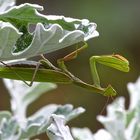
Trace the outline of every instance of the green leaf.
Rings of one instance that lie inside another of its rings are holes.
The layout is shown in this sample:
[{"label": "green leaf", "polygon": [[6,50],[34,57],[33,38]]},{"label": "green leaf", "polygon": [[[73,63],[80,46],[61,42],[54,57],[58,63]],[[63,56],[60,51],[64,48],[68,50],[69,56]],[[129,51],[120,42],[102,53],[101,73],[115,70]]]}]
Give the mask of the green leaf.
[{"label": "green leaf", "polygon": [[43,9],[43,7],[35,4],[23,4],[19,6],[15,6],[10,9],[7,11],[6,11],[0,15],[0,20],[5,21],[3,22],[8,22],[12,23],[15,27],[20,27],[22,25],[27,25],[29,23],[35,23],[42,22],[46,20],[44,17],[37,15],[36,10],[38,10],[42,11]]},{"label": "green leaf", "polygon": [[18,28],[20,28],[21,25],[26,25],[26,27],[29,23],[32,24],[43,23],[44,25],[53,24],[59,24],[63,29],[71,31],[77,29],[82,30],[86,33],[88,33],[89,32],[89,28],[91,29],[90,31],[91,32],[93,27],[97,25],[95,24],[89,24],[88,20],[82,20],[70,18],[66,18],[63,16],[47,16],[39,13],[38,11],[42,11],[43,9],[43,7],[36,4],[32,4],[27,3],[23,4],[19,5],[21,6],[15,6],[7,11],[0,15],[0,20],[4,21],[5,22],[9,22],[11,23]]},{"label": "green leaf", "polygon": [[17,53],[26,49],[31,43],[33,39],[33,35],[32,34],[28,32],[28,30],[26,26],[21,26],[20,28],[20,32],[24,33],[18,38],[18,40],[16,42],[15,47],[13,51],[13,53]]}]

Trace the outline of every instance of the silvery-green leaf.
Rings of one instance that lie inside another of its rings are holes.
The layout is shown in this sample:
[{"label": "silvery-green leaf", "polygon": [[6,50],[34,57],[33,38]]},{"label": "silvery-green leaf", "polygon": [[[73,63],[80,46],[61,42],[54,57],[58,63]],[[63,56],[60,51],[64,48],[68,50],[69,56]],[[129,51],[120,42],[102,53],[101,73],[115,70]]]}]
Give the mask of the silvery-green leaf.
[{"label": "silvery-green leaf", "polygon": [[[31,126],[28,130],[27,128],[27,134],[26,132],[24,137],[24,135],[19,138],[23,139],[30,138],[39,134],[37,133],[40,126],[41,125],[35,124],[34,124],[32,125]],[[24,134],[23,131],[22,134]]]},{"label": "silvery-green leaf", "polygon": [[46,120],[47,124],[45,124],[40,128],[40,131],[44,131],[46,130],[46,126],[48,125],[48,120],[49,120],[51,115],[54,114],[59,115],[65,118],[66,123],[67,122],[74,118],[78,116],[85,111],[85,109],[81,107],[80,107],[73,109],[73,106],[69,104],[63,105],[56,105],[52,104],[54,105],[49,105],[45,107],[42,108],[30,117],[30,119],[31,119],[35,118],[34,119],[40,116],[43,116]]},{"label": "silvery-green leaf", "polygon": [[[34,101],[38,98],[43,94],[44,94],[44,93],[56,88],[56,84],[48,83],[42,83],[34,82],[32,87],[29,88],[28,86],[21,81],[14,80],[4,79],[5,84],[10,94],[14,100],[16,100],[17,103],[18,99],[21,103],[22,101],[22,105],[26,105],[26,106],[33,102]],[[22,95],[21,93],[22,91]]]},{"label": "silvery-green leaf", "polygon": [[0,111],[0,124],[1,122],[4,118],[6,119],[10,119],[12,115],[9,111]]},{"label": "silvery-green leaf", "polygon": [[73,106],[74,105],[68,104],[64,105],[60,105],[50,104],[51,105],[47,105],[43,107],[31,116],[28,118],[31,119],[31,120],[39,117],[39,116],[43,116],[44,117],[48,120],[49,117],[53,114],[64,116],[66,121],[69,121],[74,118],[85,112],[85,109],[81,107],[79,107],[74,109]]},{"label": "silvery-green leaf", "polygon": [[12,80],[4,79],[5,84],[11,96],[11,104],[12,110],[17,119],[18,120],[22,122],[24,122],[20,124],[24,127],[26,124],[26,110],[29,104],[36,100],[38,98],[43,94],[55,88],[56,88],[56,86],[55,84],[47,83],[34,83],[32,87],[30,87],[30,88],[21,81]]},{"label": "silvery-green leaf", "polygon": [[47,129],[47,134],[50,140],[74,140],[71,135],[69,127],[65,125],[65,118],[61,117],[63,116],[55,115],[55,114],[51,116],[50,120],[49,124],[50,122],[50,124]]},{"label": "silvery-green leaf", "polygon": [[85,109],[81,107],[79,107],[75,109],[73,109],[73,105],[69,104],[67,104],[63,106],[59,106],[55,112],[53,113],[57,115],[61,115],[65,116],[66,121],[68,121],[76,117],[85,112]]},{"label": "silvery-green leaf", "polygon": [[48,126],[48,120],[42,116],[39,116],[37,119],[37,117],[33,119],[34,118],[30,119],[32,118],[28,118],[26,125],[26,127],[22,128],[21,131],[20,139],[32,138],[33,137],[42,133],[46,132],[46,130]]},{"label": "silvery-green leaf", "polygon": [[126,139],[125,132],[125,127],[127,118],[126,117],[126,111],[124,109],[124,98],[119,98],[115,100],[112,104],[107,107],[107,115],[106,117],[100,116],[99,115],[97,119],[104,125],[104,126],[112,136],[114,140],[124,140]]},{"label": "silvery-green leaf", "polygon": [[[96,30],[96,25],[95,23],[91,23],[87,20],[86,19],[80,20],[79,19],[67,18],[63,16],[46,16],[38,13],[37,10],[43,9],[41,7],[37,5],[28,4],[24,4],[19,6],[11,8],[11,9],[0,15],[0,19],[3,20],[2,24],[8,24],[4,21],[10,22],[8,28],[7,26],[3,27],[1,25],[0,34],[0,44],[5,44],[0,46],[0,57],[2,61],[10,60],[15,59],[19,59],[32,57],[38,55],[47,53],[55,51],[72,45],[78,43],[82,41],[86,41],[91,38],[98,36],[98,32]],[[33,33],[28,32],[28,24],[30,23],[35,23],[36,27]],[[18,24],[20,32],[15,29],[15,24]],[[2,36],[7,37],[7,38],[3,40]],[[4,33],[3,35],[3,31],[4,29]],[[69,28],[72,27],[72,29]]]},{"label": "silvery-green leaf", "polygon": [[32,87],[28,88],[31,89],[27,91],[29,92],[25,95],[27,96],[24,96],[23,100],[24,104],[28,105],[37,99],[43,94],[48,92],[56,88],[57,87],[56,84],[50,83],[37,83],[37,84],[33,86],[35,87],[30,88]]},{"label": "silvery-green leaf", "polygon": [[104,138],[104,140],[114,140],[114,139],[109,132],[103,129],[99,129],[94,135],[94,139],[97,140],[102,140],[100,139]]},{"label": "silvery-green leaf", "polygon": [[[74,109],[71,108],[73,110],[71,110],[68,109],[70,105],[66,105],[62,106],[63,105],[59,105],[51,104],[53,105],[49,105],[42,108],[38,111],[26,119],[26,126],[25,124],[24,129],[22,126],[22,130],[20,138],[29,138],[35,136],[36,134],[40,135],[39,134],[46,132],[47,129],[50,124],[49,122],[50,118],[52,115],[53,113],[54,115],[56,111],[59,115],[60,116],[64,118],[65,122],[69,121],[68,120],[67,116],[69,116],[73,111],[78,110],[78,108]],[[77,116],[81,113],[77,112],[78,113],[74,115]],[[70,110],[69,111],[66,112],[66,110]],[[69,112],[70,111],[72,112]]]},{"label": "silvery-green leaf", "polygon": [[[15,44],[17,40],[22,34],[22,33],[17,30],[14,26],[9,23],[1,22],[0,20],[0,57],[2,61],[3,59],[7,60],[6,57],[7,57],[9,61],[12,57],[12,53],[13,47]],[[4,57],[6,58],[3,58]]]},{"label": "silvery-green leaf", "polygon": [[[93,137],[93,135],[89,128],[73,128],[71,129],[72,133],[72,134],[75,140],[95,140]],[[103,137],[102,136],[102,138],[103,138]]]},{"label": "silvery-green leaf", "polygon": [[0,0],[0,13],[4,12],[6,10],[15,5],[15,0]]},{"label": "silvery-green leaf", "polygon": [[130,102],[129,109],[131,110],[135,108],[137,108],[135,107],[139,104],[140,100],[140,95],[139,97],[140,91],[140,78],[137,78],[139,79],[135,82],[137,83],[128,83],[127,87],[129,92],[130,98]]},{"label": "silvery-green leaf", "polygon": [[132,123],[131,123],[135,117],[136,112],[138,112],[138,108],[140,101],[139,92],[140,94],[140,78],[137,78],[139,79],[135,82],[137,83],[128,83],[127,87],[129,92],[130,98],[129,111],[128,109],[127,116],[127,124],[128,126],[130,122],[131,124],[130,125],[132,128]]},{"label": "silvery-green leaf", "polygon": [[[68,17],[60,16],[52,15],[48,15],[46,16],[45,16],[49,21],[56,24],[56,23],[62,26],[62,29],[63,27],[65,31],[74,30],[79,30],[83,32],[84,34],[84,41],[86,41],[92,38],[99,36],[99,34],[96,30],[97,25],[95,24],[97,23],[89,22],[89,20],[85,19],[79,20],[81,19],[76,19]],[[70,29],[70,27],[74,26],[73,27],[75,28],[71,29],[73,28]],[[61,23],[63,24],[60,24]]]},{"label": "silvery-green leaf", "polygon": [[136,107],[135,105],[135,109],[131,110],[128,110],[129,113],[134,112],[134,114],[129,121],[128,125],[126,129],[126,136],[130,139],[135,140],[139,140],[140,134],[140,101],[137,105]]},{"label": "silvery-green leaf", "polygon": [[[140,105],[137,105],[139,106],[135,108],[134,112],[134,116],[130,117],[132,118],[130,119],[126,129],[126,133],[125,133],[127,138],[130,139],[135,140],[139,140],[140,134],[140,117],[139,119],[140,113],[140,108],[139,110]],[[131,112],[130,109],[128,112],[132,113]]]},{"label": "silvery-green leaf", "polygon": [[0,129],[0,133],[1,131],[0,135],[0,139],[3,140],[19,140],[15,138],[19,137],[18,136],[17,129],[18,131],[19,126],[16,120],[14,120],[16,119],[11,117],[10,119],[3,118],[2,122],[1,120]]},{"label": "silvery-green leaf", "polygon": [[106,140],[114,140],[110,134],[110,133],[103,129],[99,129],[94,135],[89,128],[73,128],[71,129],[72,135],[73,136],[75,140],[103,140],[101,139]]},{"label": "silvery-green leaf", "polygon": [[[0,37],[4,37],[6,36],[8,37],[4,40],[5,44],[4,42],[3,44],[3,38],[0,39],[0,43],[5,45],[1,45],[0,47],[1,53],[0,57],[2,61],[10,60],[15,59],[27,58],[35,56],[42,54],[49,53],[66,47],[70,46],[79,42],[84,41],[85,36],[84,32],[80,31],[81,30],[68,31],[66,32],[60,25],[56,24],[51,25],[50,27],[46,29],[41,23],[38,23],[35,30],[33,34],[33,38],[31,44],[24,50],[17,53],[11,52],[14,50],[17,39],[23,33],[19,32],[17,33],[15,29],[12,26],[8,28],[6,27],[2,30],[1,28],[0,33]],[[25,41],[23,40],[17,44],[22,44],[22,41]]]},{"label": "silvery-green leaf", "polygon": [[37,111],[28,118],[30,120],[35,120],[35,119],[40,117],[40,116],[44,117],[48,122],[48,120],[53,113],[54,115],[54,113],[57,109],[58,107],[59,109],[60,105],[52,104],[48,104],[50,105],[47,105],[43,107]]},{"label": "silvery-green leaf", "polygon": [[[124,98],[119,98],[112,103],[112,104],[107,107],[107,115],[106,117],[102,116],[98,116],[98,120],[103,124],[106,130],[105,131],[106,134],[109,134],[107,140],[139,140],[140,136],[140,100],[139,96],[140,86],[139,82],[140,84],[139,78],[136,83],[133,84],[131,83],[128,84],[128,87],[130,95],[130,104],[128,110],[125,109],[124,100]],[[100,139],[100,136],[99,138],[95,136],[104,135],[99,131],[99,135],[98,133],[94,134],[94,138]]]}]

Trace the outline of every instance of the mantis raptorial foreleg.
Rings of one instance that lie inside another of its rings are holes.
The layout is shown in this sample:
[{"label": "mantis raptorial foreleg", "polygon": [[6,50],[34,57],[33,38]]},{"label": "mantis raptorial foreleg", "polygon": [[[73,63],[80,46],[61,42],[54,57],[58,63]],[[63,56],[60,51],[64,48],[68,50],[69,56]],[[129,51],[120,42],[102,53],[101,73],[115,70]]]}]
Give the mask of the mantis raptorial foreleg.
[{"label": "mantis raptorial foreleg", "polygon": [[93,79],[94,85],[90,85],[86,83],[85,83],[76,77],[68,71],[66,65],[65,66],[65,61],[68,61],[73,59],[76,58],[77,54],[87,47],[87,46],[86,42],[85,45],[82,47],[69,54],[63,58],[59,59],[58,62],[59,67],[68,74],[72,77],[75,83],[82,87],[90,88],[95,91],[100,90],[101,90],[101,93],[106,96],[111,96],[111,97],[116,95],[116,92],[111,85],[107,85],[109,86],[106,88],[102,88],[100,84],[100,79],[97,71],[96,64],[97,62],[104,65],[111,67],[124,72],[128,72],[129,70],[129,62],[123,57],[119,55],[112,55],[96,56],[92,56],[90,59],[90,66]]},{"label": "mantis raptorial foreleg", "polygon": [[92,76],[94,83],[96,86],[100,86],[100,81],[96,66],[96,63],[99,63],[105,65],[109,67],[111,67],[124,72],[128,72],[129,70],[129,62],[123,57],[119,55],[105,55],[101,56],[92,56],[90,59],[90,66],[92,74]]},{"label": "mantis raptorial foreleg", "polygon": [[[119,55],[105,55],[101,56],[92,56],[90,59],[90,65],[92,76],[95,86],[100,87],[100,79],[97,71],[96,64],[97,63],[98,63],[111,67],[124,72],[128,72],[129,70],[129,64],[128,60],[123,57]],[[111,85],[109,85],[107,89],[109,91],[112,91],[113,89]],[[110,92],[106,92],[108,93]]]},{"label": "mantis raptorial foreleg", "polygon": [[[78,78],[73,75],[73,74],[68,71],[66,65],[65,66],[65,61],[68,61],[73,59],[76,58],[77,54],[83,50],[83,49],[87,48],[87,43],[85,43],[83,47],[80,48],[69,54],[63,58],[62,58],[57,61],[58,63],[59,68],[61,69],[70,76],[71,76],[72,79],[73,77],[73,83],[84,88],[91,90],[95,92],[101,93],[102,95],[107,96],[114,96],[116,95],[116,91],[113,89],[111,85],[110,85],[106,88],[102,88],[100,85],[99,79],[98,81],[95,85],[91,85],[86,83],[82,81]],[[98,74],[96,70],[96,73],[94,73],[97,77],[98,75],[96,74]]]}]

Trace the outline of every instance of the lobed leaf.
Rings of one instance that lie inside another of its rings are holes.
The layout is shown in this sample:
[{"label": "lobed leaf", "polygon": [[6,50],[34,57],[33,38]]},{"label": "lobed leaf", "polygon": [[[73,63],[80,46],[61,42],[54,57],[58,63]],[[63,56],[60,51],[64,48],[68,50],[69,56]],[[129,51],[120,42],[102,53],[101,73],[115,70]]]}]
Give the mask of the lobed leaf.
[{"label": "lobed leaf", "polygon": [[[3,61],[11,60],[16,59],[28,58],[42,54],[48,53],[67,47],[80,42],[82,41],[86,41],[91,38],[98,36],[98,32],[96,30],[96,25],[95,23],[91,23],[87,20],[86,19],[80,20],[79,19],[67,18],[63,16],[48,16],[40,14],[37,10],[42,10],[43,8],[41,6],[33,4],[26,4],[28,3],[17,6],[16,6],[0,14],[0,20],[3,21],[0,25],[0,45],[0,53],[0,59]],[[28,28],[29,23],[30,24],[35,24],[36,26],[35,30],[31,33]],[[6,38],[2,38],[6,36]]]},{"label": "lobed leaf", "polygon": [[[60,117],[60,121],[64,120],[63,121],[63,123],[61,122],[63,125],[68,121],[69,121],[68,115],[69,116],[71,116],[72,113],[77,110],[77,113],[75,112],[75,117],[84,112],[79,108],[77,108],[73,110],[73,106],[71,105],[63,105],[65,106],[59,105],[48,105],[50,106],[46,106],[38,111],[38,112],[34,114],[28,118],[27,119],[26,127],[23,130],[22,128],[22,133],[20,134],[23,134],[19,137],[22,139],[26,138],[30,138],[36,135],[37,133],[38,135],[47,131],[50,134],[49,132],[50,128],[51,125],[55,125],[55,123],[59,123],[60,122],[56,120],[52,122],[51,119],[52,121],[52,116],[56,116],[56,119],[58,116],[58,118]],[[63,126],[61,124],[58,129],[62,129]],[[72,112],[67,112],[66,114],[65,110],[69,110]],[[64,135],[65,137],[65,132],[61,135]],[[58,112],[57,110],[59,110],[59,114]],[[61,118],[62,118],[64,119],[61,120]],[[56,136],[55,136],[56,138],[58,137]],[[54,131],[53,129],[52,131]],[[67,137],[68,139],[68,136]]]},{"label": "lobed leaf", "polygon": [[103,138],[106,140],[139,140],[140,136],[140,117],[139,119],[140,113],[140,100],[139,96],[140,86],[140,79],[138,79],[136,83],[130,83],[128,84],[128,88],[130,96],[130,104],[128,109],[125,109],[125,101],[123,97],[116,99],[112,104],[108,105],[107,110],[107,115],[105,116],[98,116],[97,119],[102,123],[105,128],[103,129],[99,129],[94,135],[88,128],[85,132],[85,129],[72,129],[72,133],[75,139],[82,140],[84,140],[84,136],[86,137],[90,136],[91,140],[99,140]]},{"label": "lobed leaf", "polygon": [[61,117],[63,116],[56,115],[52,115],[50,119],[50,120],[49,124],[50,123],[47,129],[47,134],[50,140],[74,140],[71,135],[70,130],[68,126],[65,126],[65,118]]}]

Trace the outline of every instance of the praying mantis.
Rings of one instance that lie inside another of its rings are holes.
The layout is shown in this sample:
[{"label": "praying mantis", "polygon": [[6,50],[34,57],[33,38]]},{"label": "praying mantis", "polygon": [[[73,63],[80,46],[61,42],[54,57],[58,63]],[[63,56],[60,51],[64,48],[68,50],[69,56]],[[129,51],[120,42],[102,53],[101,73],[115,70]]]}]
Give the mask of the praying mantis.
[{"label": "praying mantis", "polygon": [[[87,43],[85,42],[84,41],[84,45],[62,58],[57,60],[57,67],[52,64],[51,62],[42,55],[43,60],[42,58],[39,62],[31,61],[22,61],[11,63],[5,65],[0,67],[0,77],[2,78],[6,78],[18,80],[22,80],[23,82],[29,86],[33,86],[32,85],[34,81],[41,82],[50,82],[62,84],[73,84],[86,89],[92,92],[95,92],[100,94],[104,96],[113,97],[111,96],[116,96],[117,93],[114,88],[110,85],[109,85],[105,88],[101,87],[100,80],[96,66],[96,62],[116,69],[124,72],[128,72],[129,70],[129,64],[128,60],[123,57],[122,56],[113,54],[113,55],[93,56],[90,59],[90,66],[92,77],[94,84],[89,84],[81,80],[70,72],[67,68],[65,62],[73,59],[76,58],[79,53],[83,50],[88,47]],[[27,81],[32,81],[29,83],[25,82]]]},{"label": "praying mantis", "polygon": [[[101,87],[100,80],[96,66],[96,62],[119,70],[125,72],[129,72],[129,62],[123,57],[119,55],[92,56],[89,61],[90,65],[93,82],[93,84],[89,84],[83,81],[71,73],[67,68],[65,62],[76,58],[78,54],[88,46],[86,41],[92,38],[99,36],[99,34],[96,30],[97,25],[94,23],[86,19],[79,20],[79,19],[68,18],[63,16],[50,16],[44,15],[38,12],[39,10],[43,10],[43,7],[27,3],[22,5],[14,7],[0,14],[0,18],[1,22],[0,27],[0,60],[4,65],[0,67],[0,77],[18,80],[22,80],[26,84],[30,86],[32,85],[34,81],[41,82],[49,82],[67,84],[73,84],[86,89],[100,94],[106,96],[114,96],[117,94],[113,87],[109,85],[105,88]],[[84,40],[84,45],[71,53],[67,55],[63,58],[57,60],[57,66],[55,66],[45,58],[42,56],[43,59],[39,60],[39,62],[29,61],[20,61],[17,59],[27,58],[25,59],[38,55],[55,51],[75,44],[80,42]],[[36,26],[34,31],[32,32],[29,31],[29,24],[35,24]],[[7,61],[9,60],[18,60],[14,63],[10,63],[6,64],[1,61]],[[32,81],[29,83],[25,82],[27,81]]]}]

